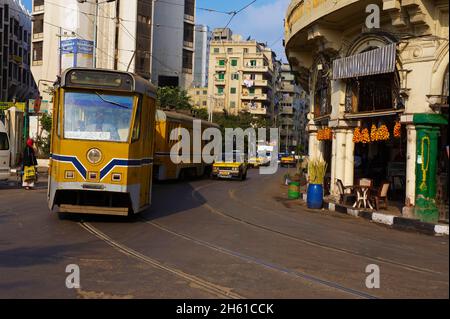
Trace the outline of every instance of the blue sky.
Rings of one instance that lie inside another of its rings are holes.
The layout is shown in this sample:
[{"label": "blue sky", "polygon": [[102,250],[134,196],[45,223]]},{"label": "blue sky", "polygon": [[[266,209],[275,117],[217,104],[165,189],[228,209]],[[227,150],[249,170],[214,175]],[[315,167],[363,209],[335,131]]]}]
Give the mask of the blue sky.
[{"label": "blue sky", "polygon": [[[230,25],[234,33],[240,34],[245,38],[250,36],[257,41],[267,43],[276,52],[278,57],[286,61],[284,50],[282,43],[284,27],[283,26],[283,20],[290,0],[258,0],[244,11],[235,16]],[[201,7],[215,9],[228,12],[231,11],[236,11],[251,2],[251,0],[197,0],[197,7]],[[223,27],[227,24],[230,16],[222,14],[207,12],[208,11],[197,10],[196,24],[206,24],[212,28]]]},{"label": "blue sky", "polygon": [[[274,49],[278,57],[286,61],[282,44],[283,26],[283,21],[288,4],[291,0],[257,0],[255,3],[236,16],[231,23],[230,26],[234,33],[240,34],[245,38],[250,36],[260,42],[265,42]],[[227,12],[232,11],[236,11],[248,4],[252,0],[197,0],[197,7],[209,8]],[[208,25],[212,29],[218,27],[224,27],[227,23],[230,17],[229,15],[204,11],[202,10],[197,10],[196,23]],[[31,0],[22,0],[27,7],[31,10]]]},{"label": "blue sky", "polygon": [[24,4],[29,10],[30,12],[31,10],[31,6],[32,0],[22,0],[22,1]]}]

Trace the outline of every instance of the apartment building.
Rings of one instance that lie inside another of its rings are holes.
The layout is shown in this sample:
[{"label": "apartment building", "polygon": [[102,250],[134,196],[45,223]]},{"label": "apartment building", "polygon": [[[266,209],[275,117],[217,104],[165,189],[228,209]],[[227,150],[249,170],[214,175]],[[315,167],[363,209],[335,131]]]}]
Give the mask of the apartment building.
[{"label": "apartment building", "polygon": [[202,108],[206,109],[208,106],[208,88],[206,87],[193,87],[188,90],[188,94],[191,100],[191,103],[194,108]]},{"label": "apartment building", "polygon": [[155,12],[154,19],[154,44],[152,55],[153,59],[152,76],[152,82],[159,86],[179,86],[184,89],[191,87],[194,77],[194,52],[195,34],[194,30],[195,24],[195,0],[172,0],[168,1],[154,1]]},{"label": "apartment building", "polygon": [[39,85],[39,90],[44,100],[51,101],[51,92],[47,89],[66,68],[73,67],[94,67],[134,72],[150,80],[151,75],[151,60],[153,7],[152,0],[112,0],[100,2],[96,5],[93,1],[65,0],[33,0],[32,59],[32,72]]},{"label": "apartment building", "polygon": [[37,96],[36,85],[30,70],[31,25],[31,20],[30,15],[20,0],[0,0],[0,101],[10,102],[13,101],[26,101]]},{"label": "apartment building", "polygon": [[294,76],[291,72],[290,65],[283,64],[281,70],[281,84],[280,91],[282,95],[278,111],[278,125],[280,129],[280,151],[285,152],[290,152],[295,150],[298,142],[298,125],[295,121],[298,119],[299,105],[299,89],[296,85]]},{"label": "apartment building", "polygon": [[236,115],[242,112],[248,112],[256,116],[262,116],[270,118],[273,114],[275,102],[274,87],[274,82],[275,54],[268,47],[254,40],[243,40],[241,36],[237,35],[233,35],[231,29],[215,29],[213,32],[213,38],[210,44],[209,80],[208,87],[208,92],[209,98],[208,102],[210,112],[225,112]]},{"label": "apartment building", "polygon": [[207,87],[208,85],[209,61],[210,49],[211,33],[209,27],[205,25],[195,25],[195,48],[194,71],[194,78],[192,86],[195,87]]}]

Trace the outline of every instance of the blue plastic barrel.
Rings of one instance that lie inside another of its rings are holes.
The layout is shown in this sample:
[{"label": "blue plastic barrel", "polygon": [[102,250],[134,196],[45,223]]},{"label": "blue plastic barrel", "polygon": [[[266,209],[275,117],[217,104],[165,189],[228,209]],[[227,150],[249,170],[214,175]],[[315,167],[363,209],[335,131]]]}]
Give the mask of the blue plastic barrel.
[{"label": "blue plastic barrel", "polygon": [[308,188],[307,199],[307,207],[311,209],[321,209],[323,205],[323,198],[324,194],[323,187],[321,184],[309,184]]}]

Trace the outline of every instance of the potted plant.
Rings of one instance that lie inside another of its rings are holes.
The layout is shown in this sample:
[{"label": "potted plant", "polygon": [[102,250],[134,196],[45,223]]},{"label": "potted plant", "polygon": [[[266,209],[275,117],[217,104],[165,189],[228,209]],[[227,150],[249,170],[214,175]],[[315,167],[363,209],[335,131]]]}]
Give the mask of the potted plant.
[{"label": "potted plant", "polygon": [[308,208],[313,209],[321,209],[323,205],[323,201],[324,191],[323,187],[324,179],[326,172],[327,168],[327,164],[325,161],[318,159],[309,162],[308,168],[309,182],[307,197],[307,204]]}]

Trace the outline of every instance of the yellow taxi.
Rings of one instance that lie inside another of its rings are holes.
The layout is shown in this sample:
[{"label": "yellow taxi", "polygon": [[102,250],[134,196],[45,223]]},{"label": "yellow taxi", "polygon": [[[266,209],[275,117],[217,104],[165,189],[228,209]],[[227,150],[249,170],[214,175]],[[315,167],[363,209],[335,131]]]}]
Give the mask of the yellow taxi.
[{"label": "yellow taxi", "polygon": [[295,155],[289,155],[281,157],[280,164],[283,167],[295,166],[297,162]]},{"label": "yellow taxi", "polygon": [[256,168],[260,166],[268,166],[270,163],[270,161],[267,156],[259,155],[258,156],[249,158],[248,163],[250,167],[252,167]]},{"label": "yellow taxi", "polygon": [[247,176],[248,166],[244,153],[229,153],[227,154],[223,154],[222,158],[214,163],[211,175],[212,179],[238,179],[242,181],[246,180]]}]

